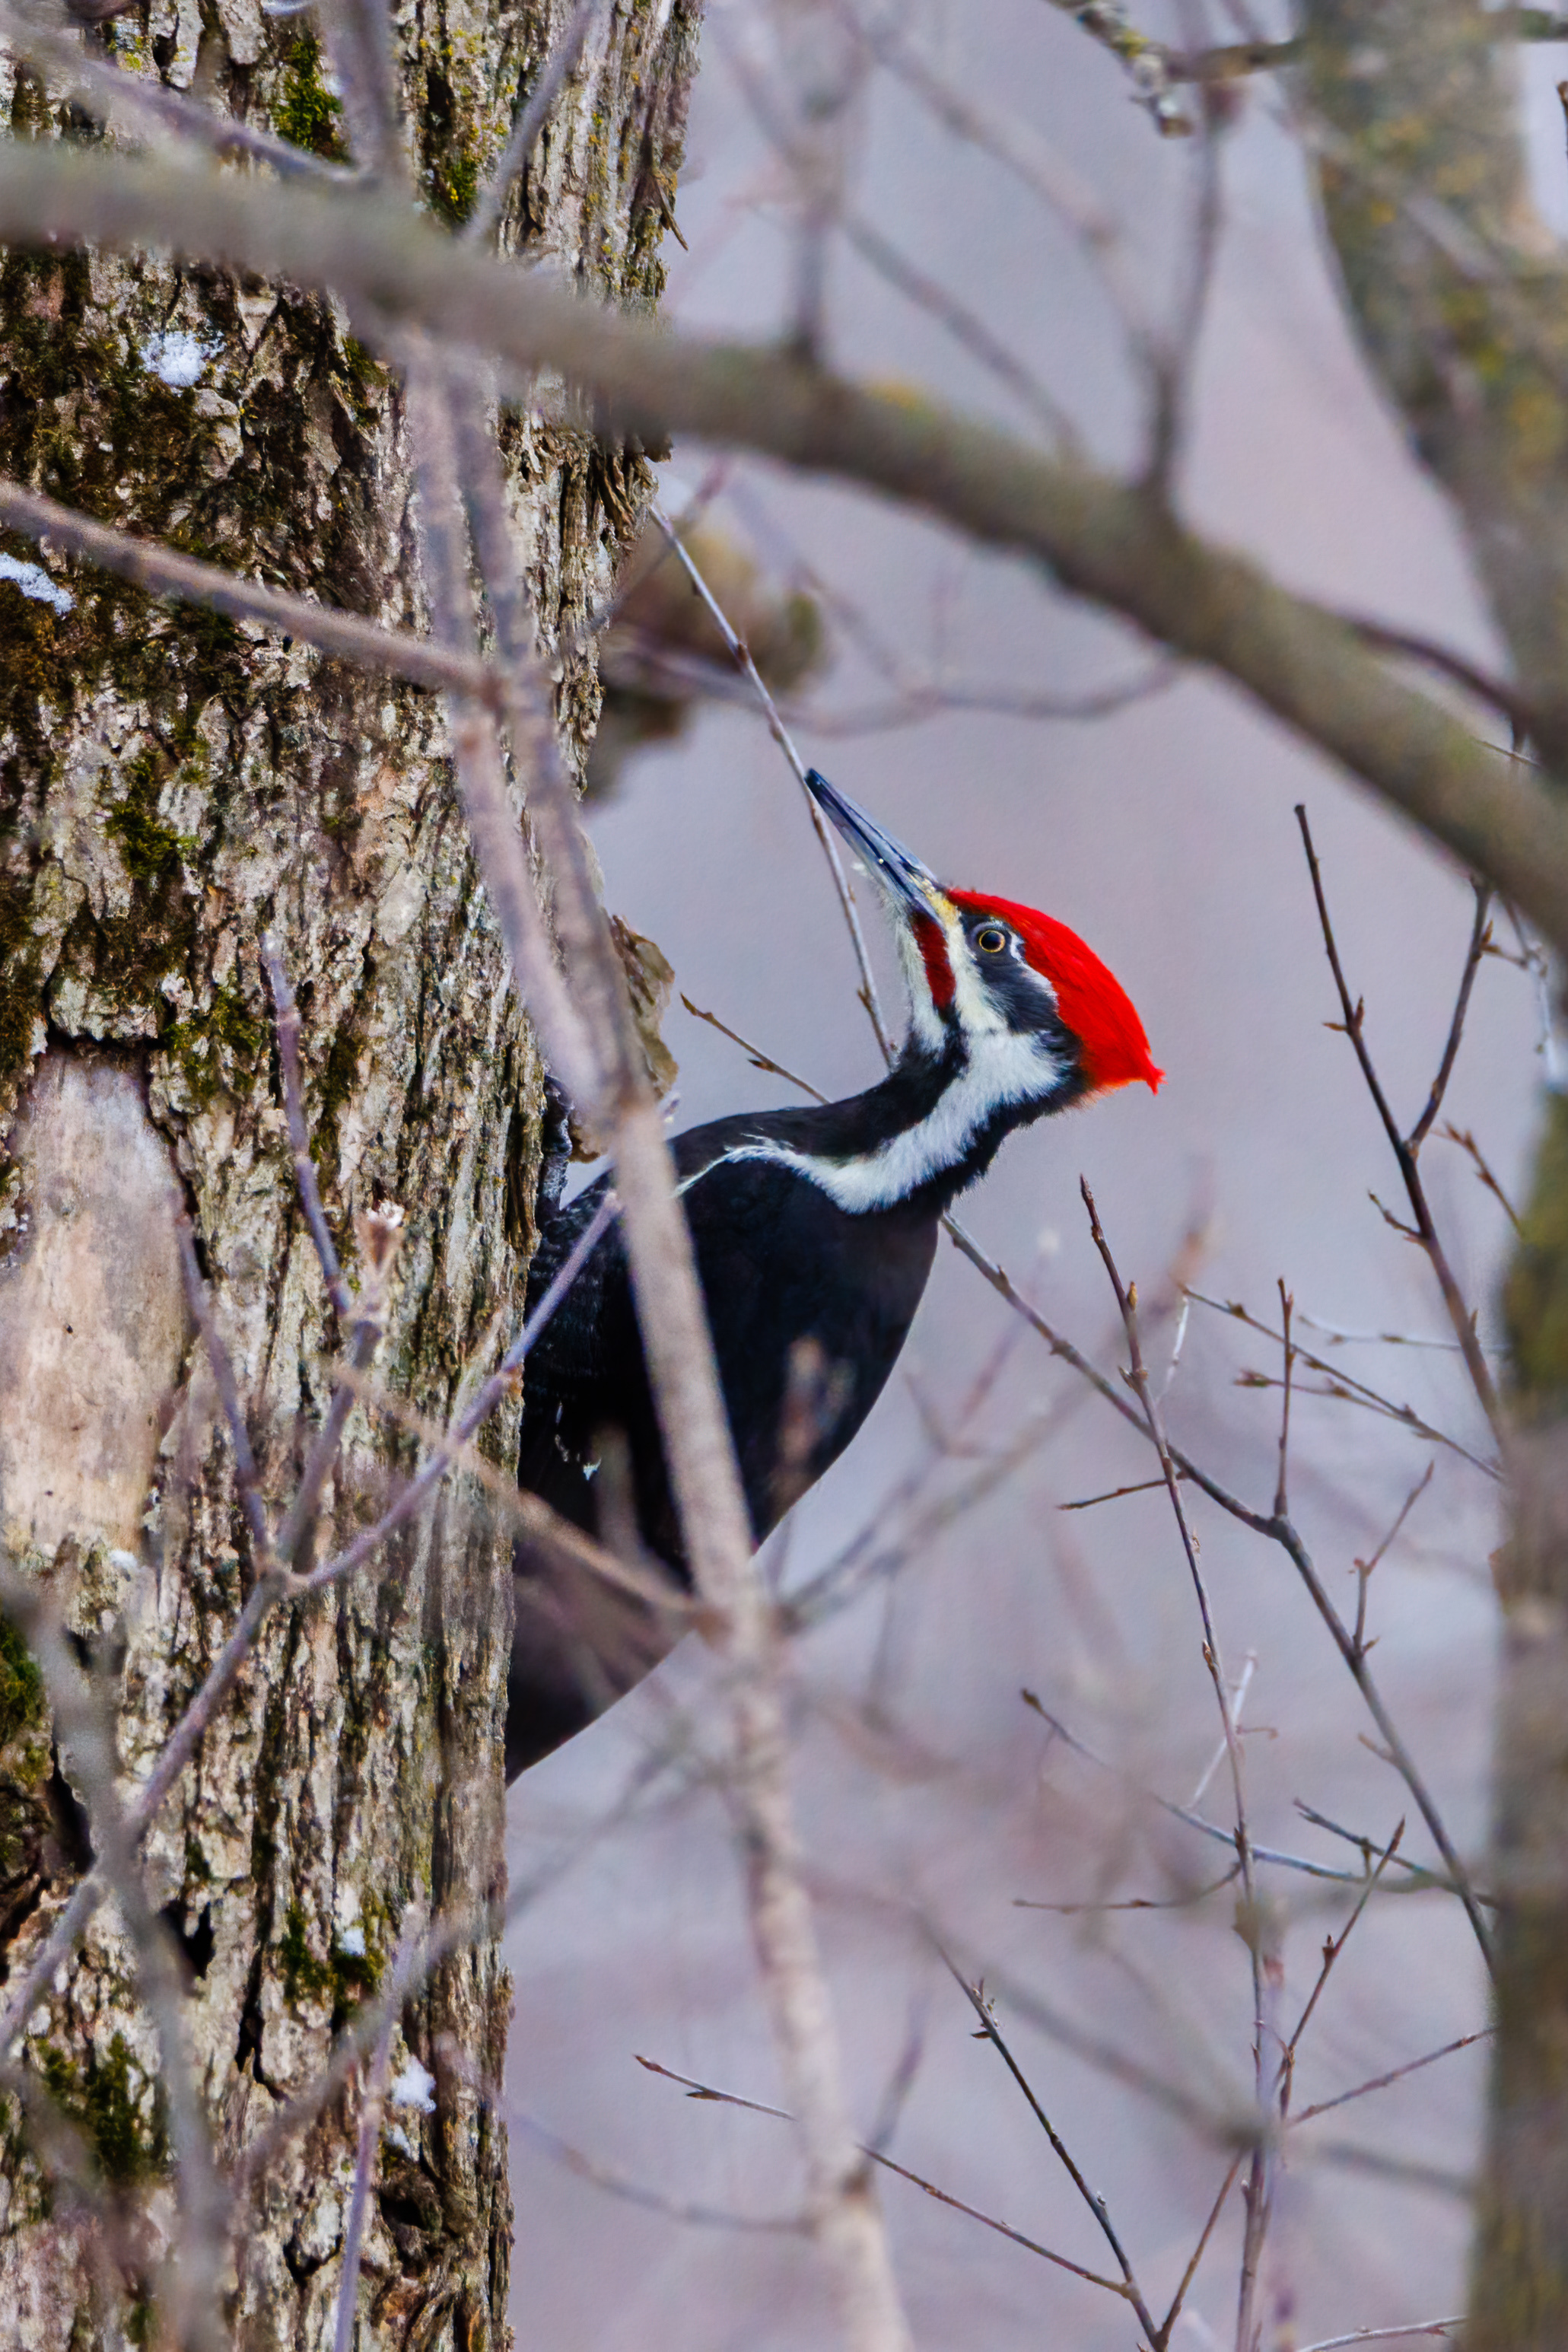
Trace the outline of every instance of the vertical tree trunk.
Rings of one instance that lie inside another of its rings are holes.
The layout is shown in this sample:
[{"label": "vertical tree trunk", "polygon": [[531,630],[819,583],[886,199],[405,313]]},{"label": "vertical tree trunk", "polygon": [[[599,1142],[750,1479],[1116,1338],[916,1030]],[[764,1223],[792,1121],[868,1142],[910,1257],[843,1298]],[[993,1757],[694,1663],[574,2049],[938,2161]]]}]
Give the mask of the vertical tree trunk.
[{"label": "vertical tree trunk", "polygon": [[[254,1570],[227,1435],[181,1292],[173,1219],[187,1207],[242,1387],[269,1506],[280,1508],[328,1394],[332,1318],[295,1198],[257,943],[272,929],[299,997],[316,1161],[350,1281],[356,1212],[392,1200],[406,1215],[381,1378],[437,1418],[512,1334],[531,1239],[541,1076],[467,848],[431,698],[54,560],[14,541],[0,584],[0,1534],[13,1559],[58,1596],[113,1693],[127,1791],[144,1779],[249,1591]],[[385,1567],[269,1619],[251,1664],[146,1842],[151,1895],[185,1940],[190,2043],[214,2130],[230,2155],[320,2073],[335,2027],[383,1976],[401,1932],[501,1888],[501,1738],[509,1622],[508,1537],[470,1482],[395,1545]],[[0,468],[110,521],[388,623],[418,625],[420,603],[397,391],[330,307],[261,283],[96,255],[8,255],[0,265]],[[9,2101],[0,2123],[0,2305],[27,2347],[147,2341],[160,2254],[175,2229],[158,2054],[117,1913],[106,1906],[26,2025],[26,2056],[85,2136],[118,2204],[109,2234],[59,2191]],[[389,2113],[366,2237],[359,2342],[472,2347],[504,2341],[509,2213],[497,2083],[509,1992],[493,1945],[453,1959],[401,2018],[391,2069],[417,2092]],[[505,236],[622,300],[655,301],[695,39],[696,0],[606,8],[507,211]],[[542,411],[506,424],[517,536],[546,636],[562,647],[562,740],[580,768],[598,707],[592,656],[569,641],[607,582],[644,494],[642,465]],[[434,210],[460,219],[570,12],[559,0],[403,2],[396,13],[420,190]],[[227,2287],[238,2345],[329,2343],[361,2096],[351,2088],[271,2164],[240,2227]],[[340,130],[309,16],[266,16],[254,0],[147,0],[99,36],[131,67],[330,154]],[[84,1864],[80,1816],[26,1653],[0,1631],[0,2001],[26,1969]],[[358,1411],[317,1539],[320,1555],[367,1517],[411,1441]],[[14,127],[37,137],[92,135],[25,69],[4,68]],[[508,1463],[516,1417],[493,1423],[485,1450]]]},{"label": "vertical tree trunk", "polygon": [[[1363,343],[1430,468],[1454,500],[1525,695],[1540,715],[1535,742],[1560,780],[1568,771],[1568,408],[1561,389],[1566,335],[1555,262],[1532,284],[1529,252],[1513,247],[1526,200],[1510,55],[1473,0],[1306,0],[1307,93],[1339,138],[1322,166],[1326,219]],[[1568,2340],[1568,1111],[1552,1097],[1537,1158],[1532,1202],[1507,1288],[1513,1377],[1509,1402],[1510,1533],[1498,1559],[1503,1635],[1494,1769],[1492,1844],[1481,1881],[1495,1897],[1495,2038],[1467,2342],[1472,2352],[1558,2352]],[[1462,266],[1412,200],[1438,198],[1447,222],[1500,260],[1494,273]]]}]

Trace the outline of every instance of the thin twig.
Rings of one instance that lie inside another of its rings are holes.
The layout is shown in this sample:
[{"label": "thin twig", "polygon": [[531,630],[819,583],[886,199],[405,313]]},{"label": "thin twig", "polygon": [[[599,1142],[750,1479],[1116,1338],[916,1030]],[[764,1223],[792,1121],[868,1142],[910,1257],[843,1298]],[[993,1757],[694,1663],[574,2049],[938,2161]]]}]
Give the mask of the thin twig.
[{"label": "thin twig", "polygon": [[1366,1611],[1370,1577],[1398,1537],[1412,1509],[1432,1480],[1436,1463],[1428,1463],[1421,1477],[1410,1490],[1393,1524],[1368,1560],[1356,1559],[1353,1569],[1358,1579],[1356,1618],[1352,1640],[1357,1654],[1364,1656],[1368,1645],[1365,1634]]},{"label": "thin twig", "polygon": [[[1035,1692],[1026,1689],[1019,1696],[1062,1743],[1097,1769],[1113,1774],[1144,1799],[1207,1838],[1234,1850],[1234,1832],[1145,1786],[1131,1774],[1099,1753],[1047,1708]],[[1289,1869],[1331,1884],[1358,1888],[1364,1883],[1365,1872],[1344,1872],[1299,1855],[1254,1843],[1252,1852],[1255,1862]],[[1452,1883],[1401,1855],[1398,1865],[1408,1874],[1410,1891],[1458,1892]],[[1340,1832],[1369,1853],[1376,1850],[1372,1842]],[[1326,1827],[1333,1827],[1304,1807],[1308,1818]]]},{"label": "thin twig", "polygon": [[992,2001],[987,1998],[983,1987],[972,1986],[949,1959],[946,1964],[977,2015],[981,2028],[980,2037],[994,2046],[1104,2238],[1121,2272],[1125,2295],[1152,2342],[1155,2337],[1155,2324],[1138,2284],[1135,2273],[1109,2213],[1105,2198],[1092,2190],[1031,2086],[998,2028]]},{"label": "thin twig", "polygon": [[334,2352],[353,2352],[364,2223],[377,2158],[390,2064],[391,2045],[397,2024],[397,2012],[390,2007],[374,2051],[369,2076],[363,2090],[354,2173],[345,2227],[334,2335]]},{"label": "thin twig", "polygon": [[1364,2329],[1316,2342],[1302,2348],[1302,2352],[1340,2352],[1340,2348],[1362,2344],[1422,2336],[1447,2339],[1464,2324],[1464,2315],[1395,2326]]},{"label": "thin twig", "polygon": [[1382,1853],[1339,1937],[1331,1936],[1324,1940],[1318,1976],[1285,2049],[1286,2064],[1281,2093],[1281,2121],[1285,2120],[1294,2059],[1303,2034],[1332,1972],[1400,1843],[1406,1824],[1402,1818]]},{"label": "thin twig", "polygon": [[1470,1159],[1479,1181],[1496,1198],[1517,1235],[1522,1232],[1520,1217],[1470,1130],[1458,1129],[1451,1121],[1446,1121],[1440,1131],[1444,1138],[1458,1146]]},{"label": "thin twig", "polygon": [[[867,2159],[922,2190],[927,2196],[1061,2269],[1123,2299],[1129,2299],[1125,2283],[1093,2272],[1031,2239],[1003,2221],[974,2207],[892,2158],[873,2143],[861,2148]],[[788,2111],[703,2084],[640,2054],[635,2062],[651,2073],[684,2087],[693,2100],[726,2105],[785,2121],[792,2120]]]},{"label": "thin twig", "polygon": [[346,1325],[352,1310],[351,1294],[343,1276],[320,1197],[304,1108],[299,1057],[300,1020],[298,1007],[276,940],[268,933],[261,942],[261,958],[273,996],[281,1080],[297,1186],[329,1299],[340,1322]]},{"label": "thin twig", "polygon": [[[1352,1630],[1343,1623],[1327,1593],[1311,1554],[1291,1521],[1253,1510],[1183,1452],[1167,1444],[1168,1463],[1239,1523],[1278,1543],[1290,1559],[1354,1677],[1397,1770],[1406,1782],[1441,1854],[1490,1969],[1491,1962],[1490,1935],[1469,1876],[1411,1753],[1393,1722],[1365,1657],[1356,1655]],[[1003,1268],[985,1254],[964,1228],[950,1217],[945,1222],[955,1244],[1049,1346],[1146,1439],[1150,1435],[1145,1416],[1084,1355],[1023,1297]]]},{"label": "thin twig", "polygon": [[[1296,1341],[1294,1350],[1298,1362],[1321,1372],[1333,1384],[1329,1390],[1304,1391],[1315,1395],[1332,1395],[1362,1404],[1401,1423],[1417,1437],[1442,1445],[1494,1480],[1501,1477],[1498,1466],[1473,1454],[1460,1443],[1417,1414],[1407,1403],[1401,1404]],[[1220,1300],[1190,1287],[1186,1294],[1195,1303],[1228,1317],[1277,1345],[1282,1345],[1282,1334],[1237,1301]],[[1266,1375],[1246,1374],[1246,1385],[1270,1386],[1274,1384]]]},{"label": "thin twig", "polygon": [[682,991],[681,1002],[691,1015],[716,1030],[745,1052],[755,1067],[763,1073],[779,1076],[819,1103],[825,1103],[829,1097],[811,1083],[772,1058],[711,1012],[698,1007]]},{"label": "thin twig", "polygon": [[894,1059],[894,1044],[885,1023],[859,914],[837,844],[805,782],[807,769],[747,646],[733,626],[685,543],[655,499],[648,510],[701,598],[737,665],[762,705],[771,731],[797,779],[820,846],[826,860],[854,952],[862,994],[885,1062]]},{"label": "thin twig", "polygon": [[1295,806],[1328,959],[1342,1007],[1343,1025],[1395,1157],[1415,1219],[1416,1234],[1429,1261],[1479,1403],[1495,1433],[1501,1428],[1497,1391],[1470,1314],[1464,1301],[1436,1227],[1417,1166],[1421,1145],[1440,1108],[1458,1051],[1474,981],[1487,943],[1490,888],[1479,883],[1475,887],[1476,904],[1470,940],[1441,1060],[1424,1110],[1407,1136],[1400,1131],[1379,1078],[1364,1037],[1364,1003],[1352,998],[1341,960],[1304,803]]},{"label": "thin twig", "polygon": [[1308,2107],[1289,2119],[1292,2128],[1370,2094],[1384,2089],[1441,2059],[1491,2037],[1496,2028],[1489,2026],[1461,2036],[1443,2046],[1359,2084],[1353,2089]]},{"label": "thin twig", "polygon": [[1072,420],[1052,393],[976,312],[903,252],[870,220],[850,210],[839,225],[847,243],[883,281],[937,323],[946,335],[1004,386],[1036,422],[1043,425],[1056,446],[1077,447],[1080,438]]},{"label": "thin twig", "polygon": [[1279,1468],[1273,1512],[1277,1518],[1282,1518],[1289,1513],[1288,1475],[1291,1399],[1295,1353],[1291,1337],[1291,1318],[1294,1303],[1281,1277],[1278,1284],[1281,1310],[1283,1365],[1281,1417],[1279,1443]]},{"label": "thin twig", "polygon": [[409,633],[391,630],[293,594],[249,582],[219,567],[174,552],[156,540],[141,540],[103,525],[12,481],[0,479],[0,525],[58,545],[144,589],[151,594],[192,602],[310,644],[326,655],[495,708],[501,702],[501,684],[495,671],[476,659],[463,657]]},{"label": "thin twig", "polygon": [[1245,2158],[1246,2151],[1239,2149],[1230,2161],[1155,2341],[1155,2349],[1168,2344],[1171,2334],[1193,2284],[1203,2257]]}]

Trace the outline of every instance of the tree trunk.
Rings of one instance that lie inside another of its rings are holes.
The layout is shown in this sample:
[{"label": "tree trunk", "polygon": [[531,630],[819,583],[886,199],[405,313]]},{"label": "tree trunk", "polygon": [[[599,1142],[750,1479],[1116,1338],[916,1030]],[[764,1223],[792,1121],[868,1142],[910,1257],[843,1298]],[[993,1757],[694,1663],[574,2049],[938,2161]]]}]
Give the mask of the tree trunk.
[{"label": "tree trunk", "polygon": [[[514,1333],[531,1239],[541,1072],[473,867],[433,701],[249,628],[167,604],[13,541],[0,579],[0,1536],[86,1640],[116,1710],[123,1794],[134,1795],[231,1627],[255,1577],[229,1437],[182,1291],[174,1220],[188,1210],[276,1519],[329,1394],[333,1321],[296,1198],[258,942],[271,929],[299,999],[313,1152],[345,1271],[357,1275],[356,1214],[390,1200],[406,1217],[379,1378],[437,1420]],[[267,1619],[251,1662],[145,1842],[149,1892],[185,1945],[188,2042],[221,2155],[231,2157],[322,2072],[335,2029],[384,1975],[400,1935],[502,1891],[502,1736],[509,1624],[509,1538],[476,1482],[456,1481],[376,1570]],[[101,518],[391,625],[422,621],[398,390],[331,307],[262,283],[99,256],[10,254],[0,266],[0,468]],[[0,2112],[0,2302],[26,2347],[157,2341],[160,2260],[179,2233],[156,2034],[140,2004],[125,1926],[107,1905],[27,2022],[24,2055],[88,2144],[109,2198],[96,2209],[56,2178],[12,2100]],[[493,1943],[451,1959],[400,2015],[359,2296],[359,2344],[474,2347],[504,2341],[509,2216],[498,2084],[509,1993]],[[506,215],[505,236],[618,299],[653,303],[694,59],[697,0],[603,11]],[[546,643],[559,650],[562,740],[580,772],[598,707],[593,658],[570,640],[608,583],[645,495],[643,466],[546,413],[518,412],[503,425],[518,541]],[[460,219],[571,10],[558,0],[445,8],[398,5],[412,150],[423,199]],[[239,2218],[225,2286],[237,2345],[330,2343],[362,2092],[353,2084],[282,2149]],[[329,154],[340,122],[308,16],[265,16],[255,0],[148,0],[99,35],[128,66]],[[85,1865],[82,1814],[27,1653],[0,1627],[0,2002],[21,1978]],[[358,1409],[315,1536],[319,1558],[364,1523],[414,1441]],[[94,135],[25,69],[4,68],[15,128],[38,137]],[[483,1440],[497,1464],[514,1458],[516,1407]]]},{"label": "tree trunk", "polygon": [[[1305,90],[1334,137],[1322,165],[1326,220],[1364,345],[1428,466],[1453,499],[1536,721],[1533,740],[1559,782],[1568,772],[1568,406],[1561,391],[1567,348],[1559,261],[1528,220],[1511,53],[1472,0],[1307,0]],[[1560,2352],[1568,2339],[1568,1108],[1552,1097],[1537,1157],[1532,1201],[1508,1283],[1510,1528],[1497,1567],[1504,1630],[1494,1768],[1492,1840],[1480,1881],[1496,1899],[1493,2053],[1487,2137],[1473,2252],[1469,2352]],[[1442,205],[1443,235],[1419,200]]]}]

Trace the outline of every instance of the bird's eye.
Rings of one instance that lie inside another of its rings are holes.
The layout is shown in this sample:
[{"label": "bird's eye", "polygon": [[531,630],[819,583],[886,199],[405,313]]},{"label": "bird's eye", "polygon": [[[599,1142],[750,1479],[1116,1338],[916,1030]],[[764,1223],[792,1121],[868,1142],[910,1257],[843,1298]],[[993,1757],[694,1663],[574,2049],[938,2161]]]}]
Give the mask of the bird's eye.
[{"label": "bird's eye", "polygon": [[982,952],[988,954],[998,954],[1005,951],[1009,944],[1009,934],[1002,927],[989,923],[978,929],[975,935],[975,945]]}]

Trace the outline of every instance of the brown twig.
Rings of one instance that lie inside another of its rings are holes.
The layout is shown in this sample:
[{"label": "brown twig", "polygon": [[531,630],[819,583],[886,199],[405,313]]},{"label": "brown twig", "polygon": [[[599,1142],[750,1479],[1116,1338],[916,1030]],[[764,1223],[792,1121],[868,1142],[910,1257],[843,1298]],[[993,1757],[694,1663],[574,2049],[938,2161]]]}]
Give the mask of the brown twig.
[{"label": "brown twig", "polygon": [[310,644],[325,655],[496,708],[502,696],[496,672],[476,659],[465,659],[406,632],[393,631],[175,552],[156,540],[141,540],[99,523],[13,481],[0,479],[0,525],[62,547],[144,589],[151,594],[192,602]]},{"label": "brown twig", "polygon": [[[1095,2273],[1030,2238],[1005,2222],[972,2206],[896,2161],[873,2143],[861,2149],[866,2158],[920,2189],[925,2195],[1071,2274],[1127,2300],[1125,2283]],[[785,2121],[792,2120],[788,2111],[703,2084],[640,2054],[635,2062],[649,2072],[683,2087],[693,2100],[726,2105]]]},{"label": "brown twig", "polygon": [[[1356,1402],[1401,1423],[1414,1435],[1445,1447],[1494,1480],[1501,1476],[1498,1466],[1480,1458],[1457,1440],[1419,1415],[1406,1403],[1401,1404],[1295,1340],[1294,1352],[1298,1362],[1322,1373],[1331,1383],[1330,1389],[1297,1391]],[[1191,1287],[1186,1295],[1196,1303],[1227,1316],[1278,1345],[1283,1345],[1283,1334],[1250,1312],[1241,1302],[1218,1299]],[[1241,1379],[1248,1386],[1269,1387],[1276,1384],[1268,1374],[1247,1373]],[[1458,1342],[1443,1342],[1458,1349]]]},{"label": "brown twig", "polygon": [[1239,2149],[1231,2159],[1166,2315],[1155,2340],[1156,2347],[1166,2345],[1195,2280],[1203,2257],[1245,2158],[1246,2151]]},{"label": "brown twig", "polygon": [[1422,1475],[1409,1492],[1393,1524],[1368,1560],[1356,1559],[1353,1569],[1358,1579],[1356,1617],[1352,1639],[1356,1654],[1364,1657],[1369,1645],[1365,1636],[1366,1609],[1370,1577],[1397,1538],[1413,1507],[1430,1483],[1436,1465],[1429,1462]]},{"label": "brown twig", "polygon": [[1471,935],[1441,1060],[1423,1110],[1408,1135],[1403,1133],[1387,1100],[1364,1037],[1364,1003],[1353,999],[1343,971],[1304,803],[1295,807],[1328,959],[1342,1007],[1343,1024],[1396,1162],[1415,1221],[1415,1234],[1429,1261],[1479,1403],[1495,1433],[1500,1429],[1499,1401],[1490,1370],[1436,1227],[1417,1164],[1421,1146],[1439,1110],[1458,1051],[1474,981],[1487,944],[1490,888],[1478,883]]},{"label": "brown twig", "polygon": [[354,2171],[345,2225],[334,2334],[334,2352],[353,2352],[364,2223],[376,2164],[390,2065],[391,2045],[398,2023],[397,2011],[390,2007],[375,2046],[362,2094]]},{"label": "brown twig", "polygon": [[1277,1518],[1283,1518],[1288,1513],[1288,1473],[1291,1400],[1295,1352],[1291,1337],[1291,1318],[1294,1303],[1281,1277],[1278,1285],[1281,1308],[1283,1363],[1281,1415],[1279,1443],[1279,1469],[1273,1512]]},{"label": "brown twig", "polygon": [[1479,1181],[1496,1198],[1517,1235],[1522,1230],[1520,1217],[1480,1149],[1472,1131],[1460,1129],[1447,1120],[1440,1131],[1443,1137],[1458,1145],[1472,1161]]},{"label": "brown twig", "polygon": [[971,1985],[944,1953],[946,1966],[977,2017],[981,2030],[977,2038],[988,2041],[998,2053],[1109,2246],[1122,2275],[1124,2292],[1152,2343],[1156,2340],[1155,2324],[1139,2287],[1134,2268],[1109,2213],[1106,2199],[1092,2189],[998,2027],[993,2000],[987,1997],[983,1985]]},{"label": "brown twig", "polygon": [[1322,2339],[1302,2348],[1302,2352],[1341,2352],[1341,2348],[1369,2343],[1426,2336],[1448,2340],[1464,2323],[1464,2315],[1387,2327],[1362,2329],[1327,2339]]},{"label": "brown twig", "polygon": [[[1153,1479],[1131,1482],[1092,1496],[1078,1498],[1060,1503],[1056,1507],[1064,1511],[1075,1511],[1094,1507],[1108,1501],[1146,1492],[1165,1492],[1166,1483],[1164,1475]],[[1185,1472],[1178,1472],[1178,1476],[1185,1476]]]},{"label": "brown twig", "polygon": [[1286,2118],[1294,2059],[1303,2034],[1332,1972],[1400,1843],[1406,1824],[1402,1818],[1380,1856],[1340,1936],[1326,1937],[1322,1949],[1319,1972],[1302,2011],[1285,2048],[1286,2063],[1281,2088],[1281,2123]]},{"label": "brown twig", "polygon": [[1292,2128],[1370,2094],[1384,2089],[1441,2059],[1491,2037],[1496,2029],[1490,2025],[1462,2036],[1439,2048],[1365,2082],[1333,2098],[1316,2104],[1289,2118]]},{"label": "brown twig", "polygon": [[685,571],[724,639],[734,661],[763,708],[771,732],[797,780],[820,847],[828,866],[854,953],[862,998],[885,1061],[891,1062],[895,1047],[883,1016],[861,919],[837,843],[805,782],[807,769],[747,646],[736,631],[687,548],[656,500],[650,506],[650,514]]},{"label": "brown twig", "polygon": [[745,1052],[754,1067],[767,1074],[777,1075],[819,1103],[825,1103],[829,1098],[817,1087],[769,1056],[712,1013],[697,1006],[682,991],[681,1001],[689,1014],[720,1033]]}]

